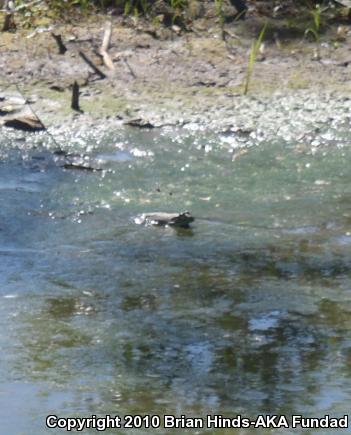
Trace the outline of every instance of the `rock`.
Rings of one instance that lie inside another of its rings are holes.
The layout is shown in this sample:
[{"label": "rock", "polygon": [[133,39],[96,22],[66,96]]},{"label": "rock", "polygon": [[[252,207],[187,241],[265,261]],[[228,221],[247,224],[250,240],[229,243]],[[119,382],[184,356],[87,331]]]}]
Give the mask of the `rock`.
[{"label": "rock", "polygon": [[172,28],[171,26],[172,31],[178,35],[182,34],[181,33],[181,28],[177,25],[172,25]]},{"label": "rock", "polygon": [[135,223],[139,224],[143,224],[147,226],[151,225],[160,226],[168,226],[184,228],[189,228],[189,224],[194,221],[194,217],[187,211],[181,213],[169,213],[161,212],[145,213],[141,215],[134,219]]},{"label": "rock", "polygon": [[25,131],[31,132],[42,131],[46,129],[45,127],[39,119],[33,115],[19,114],[15,116],[9,117],[4,121],[4,126],[20,130]]}]

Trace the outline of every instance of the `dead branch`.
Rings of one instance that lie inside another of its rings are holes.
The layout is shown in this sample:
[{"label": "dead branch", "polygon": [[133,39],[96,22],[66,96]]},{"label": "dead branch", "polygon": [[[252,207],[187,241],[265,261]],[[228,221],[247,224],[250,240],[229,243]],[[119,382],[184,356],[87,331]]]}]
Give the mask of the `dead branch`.
[{"label": "dead branch", "polygon": [[101,79],[105,79],[107,76],[97,67],[94,64],[82,51],[79,51],[79,55],[83,60]]},{"label": "dead branch", "polygon": [[112,25],[111,21],[109,21],[105,23],[105,29],[102,43],[101,50],[102,51],[108,51],[110,44],[112,32]]},{"label": "dead branch", "polygon": [[128,59],[124,59],[124,61],[129,71],[134,79],[138,78],[137,77],[130,65],[128,61],[126,60]]},{"label": "dead branch", "polygon": [[76,111],[82,113],[82,110],[80,109],[79,102],[80,91],[79,90],[79,86],[76,80],[73,84],[72,89],[72,95],[71,104],[71,108]]},{"label": "dead branch", "polygon": [[105,27],[105,29],[102,44],[99,53],[102,57],[104,63],[110,70],[114,70],[115,68],[112,60],[108,53],[108,49],[109,49],[112,32],[112,23],[110,22],[106,22]]}]

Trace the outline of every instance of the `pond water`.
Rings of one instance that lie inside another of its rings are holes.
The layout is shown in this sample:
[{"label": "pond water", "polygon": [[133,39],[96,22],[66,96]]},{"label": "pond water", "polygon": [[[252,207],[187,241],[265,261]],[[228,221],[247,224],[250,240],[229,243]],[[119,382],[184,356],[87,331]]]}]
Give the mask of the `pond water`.
[{"label": "pond water", "polygon": [[[227,136],[188,131],[141,131],[118,129],[110,133],[96,132],[74,137],[68,145],[66,136],[59,137],[72,151],[88,153],[81,159],[104,170],[95,172],[62,168],[64,157],[52,153],[55,146],[46,136],[1,137],[0,194],[0,410],[1,432],[7,435],[61,433],[65,431],[45,428],[46,415],[71,416],[150,414],[204,417],[208,414],[255,417],[259,413],[321,417],[327,414],[335,417],[349,414],[351,389],[351,173],[349,166],[351,151],[346,139],[323,144],[311,152],[309,146],[278,140],[254,143],[249,147],[232,147]],[[132,219],[141,212],[190,210],[196,219],[190,230],[137,226]],[[185,430],[181,433],[248,434],[257,430]],[[166,430],[128,430],[110,433],[162,433]],[[297,433],[291,429],[276,429],[274,433]],[[322,433],[343,433],[339,428]]]}]

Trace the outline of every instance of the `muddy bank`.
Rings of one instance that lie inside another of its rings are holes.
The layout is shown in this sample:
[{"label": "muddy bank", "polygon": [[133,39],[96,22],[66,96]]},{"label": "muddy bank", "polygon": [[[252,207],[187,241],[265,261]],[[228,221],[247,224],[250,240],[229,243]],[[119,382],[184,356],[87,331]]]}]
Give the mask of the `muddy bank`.
[{"label": "muddy bank", "polygon": [[[239,138],[265,138],[269,135],[304,137],[325,122],[335,126],[346,121],[350,115],[351,103],[347,96],[350,90],[351,53],[347,31],[340,37],[337,23],[322,38],[318,57],[316,53],[317,44],[303,39],[303,27],[300,33],[287,32],[283,22],[270,22],[271,30],[255,64],[248,95],[244,96],[243,92],[251,43],[263,21],[255,17],[225,25],[225,41],[216,17],[194,21],[191,31],[186,32],[177,27],[156,29],[143,20],[112,17],[112,36],[109,51],[114,70],[107,68],[99,54],[106,17],[101,15],[94,20],[88,19],[84,26],[47,24],[38,28],[1,34],[0,59],[1,121],[24,108],[28,115],[33,110],[48,128],[54,131],[63,126],[109,124],[128,124],[142,128],[174,126],[217,130],[229,135],[234,134]],[[71,110],[71,86],[75,80],[80,84],[80,104],[83,114]],[[64,54],[60,54],[52,32],[61,35],[67,50]],[[85,54],[106,77],[102,79],[82,58],[81,53]],[[31,104],[25,108],[25,99]]]}]

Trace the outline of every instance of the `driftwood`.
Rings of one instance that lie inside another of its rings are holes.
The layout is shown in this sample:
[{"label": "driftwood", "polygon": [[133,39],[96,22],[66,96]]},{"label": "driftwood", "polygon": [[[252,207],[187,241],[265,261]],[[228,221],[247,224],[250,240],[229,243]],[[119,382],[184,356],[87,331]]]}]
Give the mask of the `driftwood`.
[{"label": "driftwood", "polygon": [[88,65],[101,79],[105,79],[107,76],[97,67],[94,64],[82,51],[79,51],[79,55],[83,60],[84,62],[88,64]]},{"label": "driftwood", "polygon": [[114,70],[115,68],[112,60],[108,53],[108,49],[109,49],[112,32],[112,23],[108,21],[105,25],[105,29],[102,44],[99,53],[102,57],[103,61],[107,68],[111,69],[109,70]]},{"label": "driftwood", "polygon": [[80,95],[78,82],[76,80],[73,84],[72,88],[72,92],[71,107],[74,110],[82,113],[82,110],[80,109],[79,102],[79,95]]},{"label": "driftwood", "polygon": [[62,38],[60,34],[56,34],[52,32],[51,33],[52,37],[54,38],[56,42],[58,47],[59,53],[61,55],[66,54],[64,53],[68,50],[67,49],[62,40]]}]

